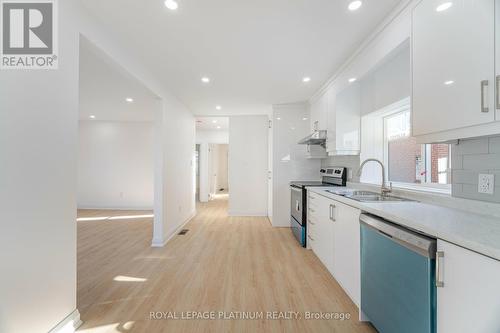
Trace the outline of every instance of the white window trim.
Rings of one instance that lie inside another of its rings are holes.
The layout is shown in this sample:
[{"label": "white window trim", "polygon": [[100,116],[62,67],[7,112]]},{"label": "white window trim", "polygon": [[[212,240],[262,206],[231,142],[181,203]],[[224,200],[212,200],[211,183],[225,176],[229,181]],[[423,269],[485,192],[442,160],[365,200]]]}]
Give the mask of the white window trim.
[{"label": "white window trim", "polygon": [[[383,156],[384,154],[385,176],[386,180],[396,189],[408,190],[422,192],[426,192],[450,195],[452,190],[451,184],[439,184],[426,182],[420,184],[414,183],[392,182],[389,181],[388,155],[387,136],[385,118],[392,115],[406,111],[411,110],[411,101],[409,96],[407,98],[392,104],[372,113],[372,115],[379,117],[383,122],[384,143]],[[451,161],[451,155],[450,153],[449,164]],[[373,183],[365,183],[368,184],[373,185]],[[426,158],[426,163],[428,162]]]}]

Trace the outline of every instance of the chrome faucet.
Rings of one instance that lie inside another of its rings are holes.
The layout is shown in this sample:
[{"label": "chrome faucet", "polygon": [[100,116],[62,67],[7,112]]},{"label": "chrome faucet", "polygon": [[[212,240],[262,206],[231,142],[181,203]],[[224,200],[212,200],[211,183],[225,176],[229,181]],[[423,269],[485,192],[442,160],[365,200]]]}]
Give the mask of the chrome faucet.
[{"label": "chrome faucet", "polygon": [[361,177],[362,171],[365,165],[369,162],[375,162],[380,164],[382,172],[382,176],[381,193],[384,196],[392,192],[392,183],[390,183],[390,188],[386,187],[386,181],[385,166],[380,160],[372,158],[370,159],[366,159],[361,165],[357,173],[358,177]]}]

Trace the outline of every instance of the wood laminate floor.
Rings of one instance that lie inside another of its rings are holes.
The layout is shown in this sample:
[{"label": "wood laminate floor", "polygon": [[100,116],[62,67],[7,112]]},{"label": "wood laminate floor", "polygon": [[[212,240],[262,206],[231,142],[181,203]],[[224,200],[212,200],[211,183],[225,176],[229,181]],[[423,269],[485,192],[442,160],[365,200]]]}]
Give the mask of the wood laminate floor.
[{"label": "wood laminate floor", "polygon": [[[221,196],[216,201],[198,205],[198,215],[185,227],[190,230],[187,235],[174,237],[165,248],[151,248],[152,228],[152,212],[122,211],[79,211],[78,234],[78,308],[84,323],[78,331],[86,333],[133,332],[161,333],[200,332],[308,332],[353,333],[376,332],[369,324],[358,323],[358,310],[313,253],[300,247],[287,228],[273,229],[266,218],[227,217],[227,197]],[[306,312],[350,314],[351,320],[322,319],[305,319]],[[189,315],[214,316],[218,319],[185,319]],[[278,318],[290,311],[296,312],[299,318],[291,314],[292,319]],[[258,319],[229,319],[243,314]],[[151,311],[158,318],[166,316],[170,319],[151,319]],[[130,218],[134,215],[144,215],[138,218]]]}]

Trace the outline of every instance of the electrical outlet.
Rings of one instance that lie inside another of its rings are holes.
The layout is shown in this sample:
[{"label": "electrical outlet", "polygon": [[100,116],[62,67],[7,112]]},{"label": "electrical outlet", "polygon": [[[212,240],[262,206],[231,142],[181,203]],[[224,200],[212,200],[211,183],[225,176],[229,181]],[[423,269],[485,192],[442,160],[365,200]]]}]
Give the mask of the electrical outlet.
[{"label": "electrical outlet", "polygon": [[479,174],[478,191],[480,193],[493,195],[494,193],[494,186],[495,188],[494,179],[494,175],[488,174]]}]

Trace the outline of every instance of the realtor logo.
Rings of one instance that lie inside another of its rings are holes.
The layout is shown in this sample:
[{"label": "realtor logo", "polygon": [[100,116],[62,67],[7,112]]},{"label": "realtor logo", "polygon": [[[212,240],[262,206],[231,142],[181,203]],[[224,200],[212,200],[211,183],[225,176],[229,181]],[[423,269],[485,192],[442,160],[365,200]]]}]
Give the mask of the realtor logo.
[{"label": "realtor logo", "polygon": [[57,69],[58,64],[57,47],[57,21],[56,0],[0,0],[2,24],[1,25],[1,58],[0,69]]}]

